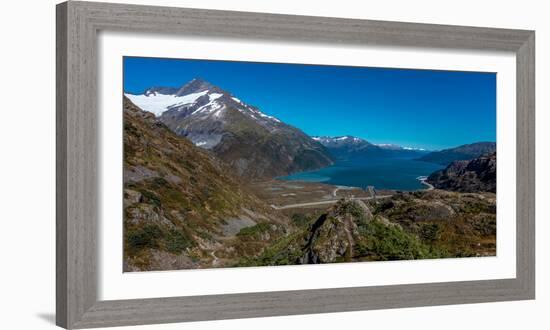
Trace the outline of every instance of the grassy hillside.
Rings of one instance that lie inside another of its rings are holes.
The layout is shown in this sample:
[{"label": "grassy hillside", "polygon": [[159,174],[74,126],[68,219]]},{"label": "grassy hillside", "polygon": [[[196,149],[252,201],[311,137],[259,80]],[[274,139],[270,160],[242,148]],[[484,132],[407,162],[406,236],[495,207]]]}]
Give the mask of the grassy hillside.
[{"label": "grassy hillside", "polygon": [[190,268],[208,267],[222,265],[215,252],[223,250],[229,240],[237,240],[236,235],[241,229],[267,223],[272,224],[275,232],[281,231],[287,219],[273,210],[242,186],[231,170],[207,152],[196,147],[189,141],[173,133],[162,123],[156,120],[153,114],[142,111],[125,98],[124,103],[124,240],[125,271]]}]

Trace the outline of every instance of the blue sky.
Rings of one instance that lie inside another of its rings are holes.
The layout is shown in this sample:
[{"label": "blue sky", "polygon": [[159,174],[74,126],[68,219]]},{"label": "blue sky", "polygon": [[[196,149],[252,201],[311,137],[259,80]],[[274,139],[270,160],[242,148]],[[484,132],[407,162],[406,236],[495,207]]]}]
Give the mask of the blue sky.
[{"label": "blue sky", "polygon": [[496,73],[486,73],[355,67],[194,60],[124,57],[124,91],[137,94],[152,86],[179,87],[194,78],[199,77],[231,93],[246,103],[257,106],[262,111],[302,130],[309,135],[326,135],[330,136],[351,135],[363,138],[373,143],[393,143],[405,146],[433,149],[441,149],[481,141],[496,141]]}]

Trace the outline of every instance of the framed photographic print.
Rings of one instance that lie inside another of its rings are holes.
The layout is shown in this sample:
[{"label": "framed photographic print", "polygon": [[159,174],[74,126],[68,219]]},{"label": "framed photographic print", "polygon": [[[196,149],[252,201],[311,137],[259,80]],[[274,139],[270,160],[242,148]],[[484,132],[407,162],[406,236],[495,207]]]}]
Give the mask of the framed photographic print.
[{"label": "framed photographic print", "polygon": [[70,1],[57,6],[57,323],[65,329],[283,315],[526,299],[534,299],[534,31],[530,31],[249,13]]}]

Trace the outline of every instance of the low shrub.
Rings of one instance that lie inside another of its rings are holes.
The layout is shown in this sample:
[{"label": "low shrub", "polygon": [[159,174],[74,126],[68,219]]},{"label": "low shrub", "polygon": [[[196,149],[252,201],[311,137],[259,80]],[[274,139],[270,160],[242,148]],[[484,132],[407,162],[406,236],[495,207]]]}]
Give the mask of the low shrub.
[{"label": "low shrub", "polygon": [[156,225],[150,224],[139,228],[127,230],[126,235],[126,245],[128,249],[131,253],[147,248],[158,248],[159,244],[159,240],[162,236],[162,230]]},{"label": "low shrub", "polygon": [[167,251],[175,254],[179,254],[187,248],[192,246],[192,242],[185,234],[180,231],[176,230],[170,230],[166,236],[165,241]]},{"label": "low shrub", "polygon": [[358,255],[367,257],[374,260],[404,260],[413,259],[430,258],[430,251],[428,247],[423,244],[413,235],[407,233],[397,226],[387,225],[375,220],[359,228],[362,239],[357,243],[355,248]]},{"label": "low shrub", "polygon": [[419,235],[421,239],[428,242],[432,242],[439,239],[440,237],[440,231],[441,229],[439,224],[433,223],[424,223],[420,225],[419,231]]},{"label": "low shrub", "polygon": [[254,226],[242,228],[237,234],[238,237],[246,239],[251,239],[255,240],[260,239],[261,234],[271,229],[271,225],[267,223],[259,223],[255,225]]}]

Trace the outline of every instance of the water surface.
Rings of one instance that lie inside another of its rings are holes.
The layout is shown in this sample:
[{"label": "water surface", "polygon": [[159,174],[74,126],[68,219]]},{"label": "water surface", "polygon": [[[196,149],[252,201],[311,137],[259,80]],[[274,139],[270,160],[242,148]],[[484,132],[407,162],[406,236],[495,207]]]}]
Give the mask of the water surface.
[{"label": "water surface", "polygon": [[320,182],[329,184],[363,188],[364,189],[368,186],[373,186],[377,189],[390,189],[408,191],[426,188],[418,178],[422,176],[426,176],[444,167],[438,164],[419,161],[413,159],[407,158],[370,157],[368,158],[345,160],[338,160],[333,165],[318,170],[312,171],[301,172],[278,178],[283,180],[316,182]]}]

